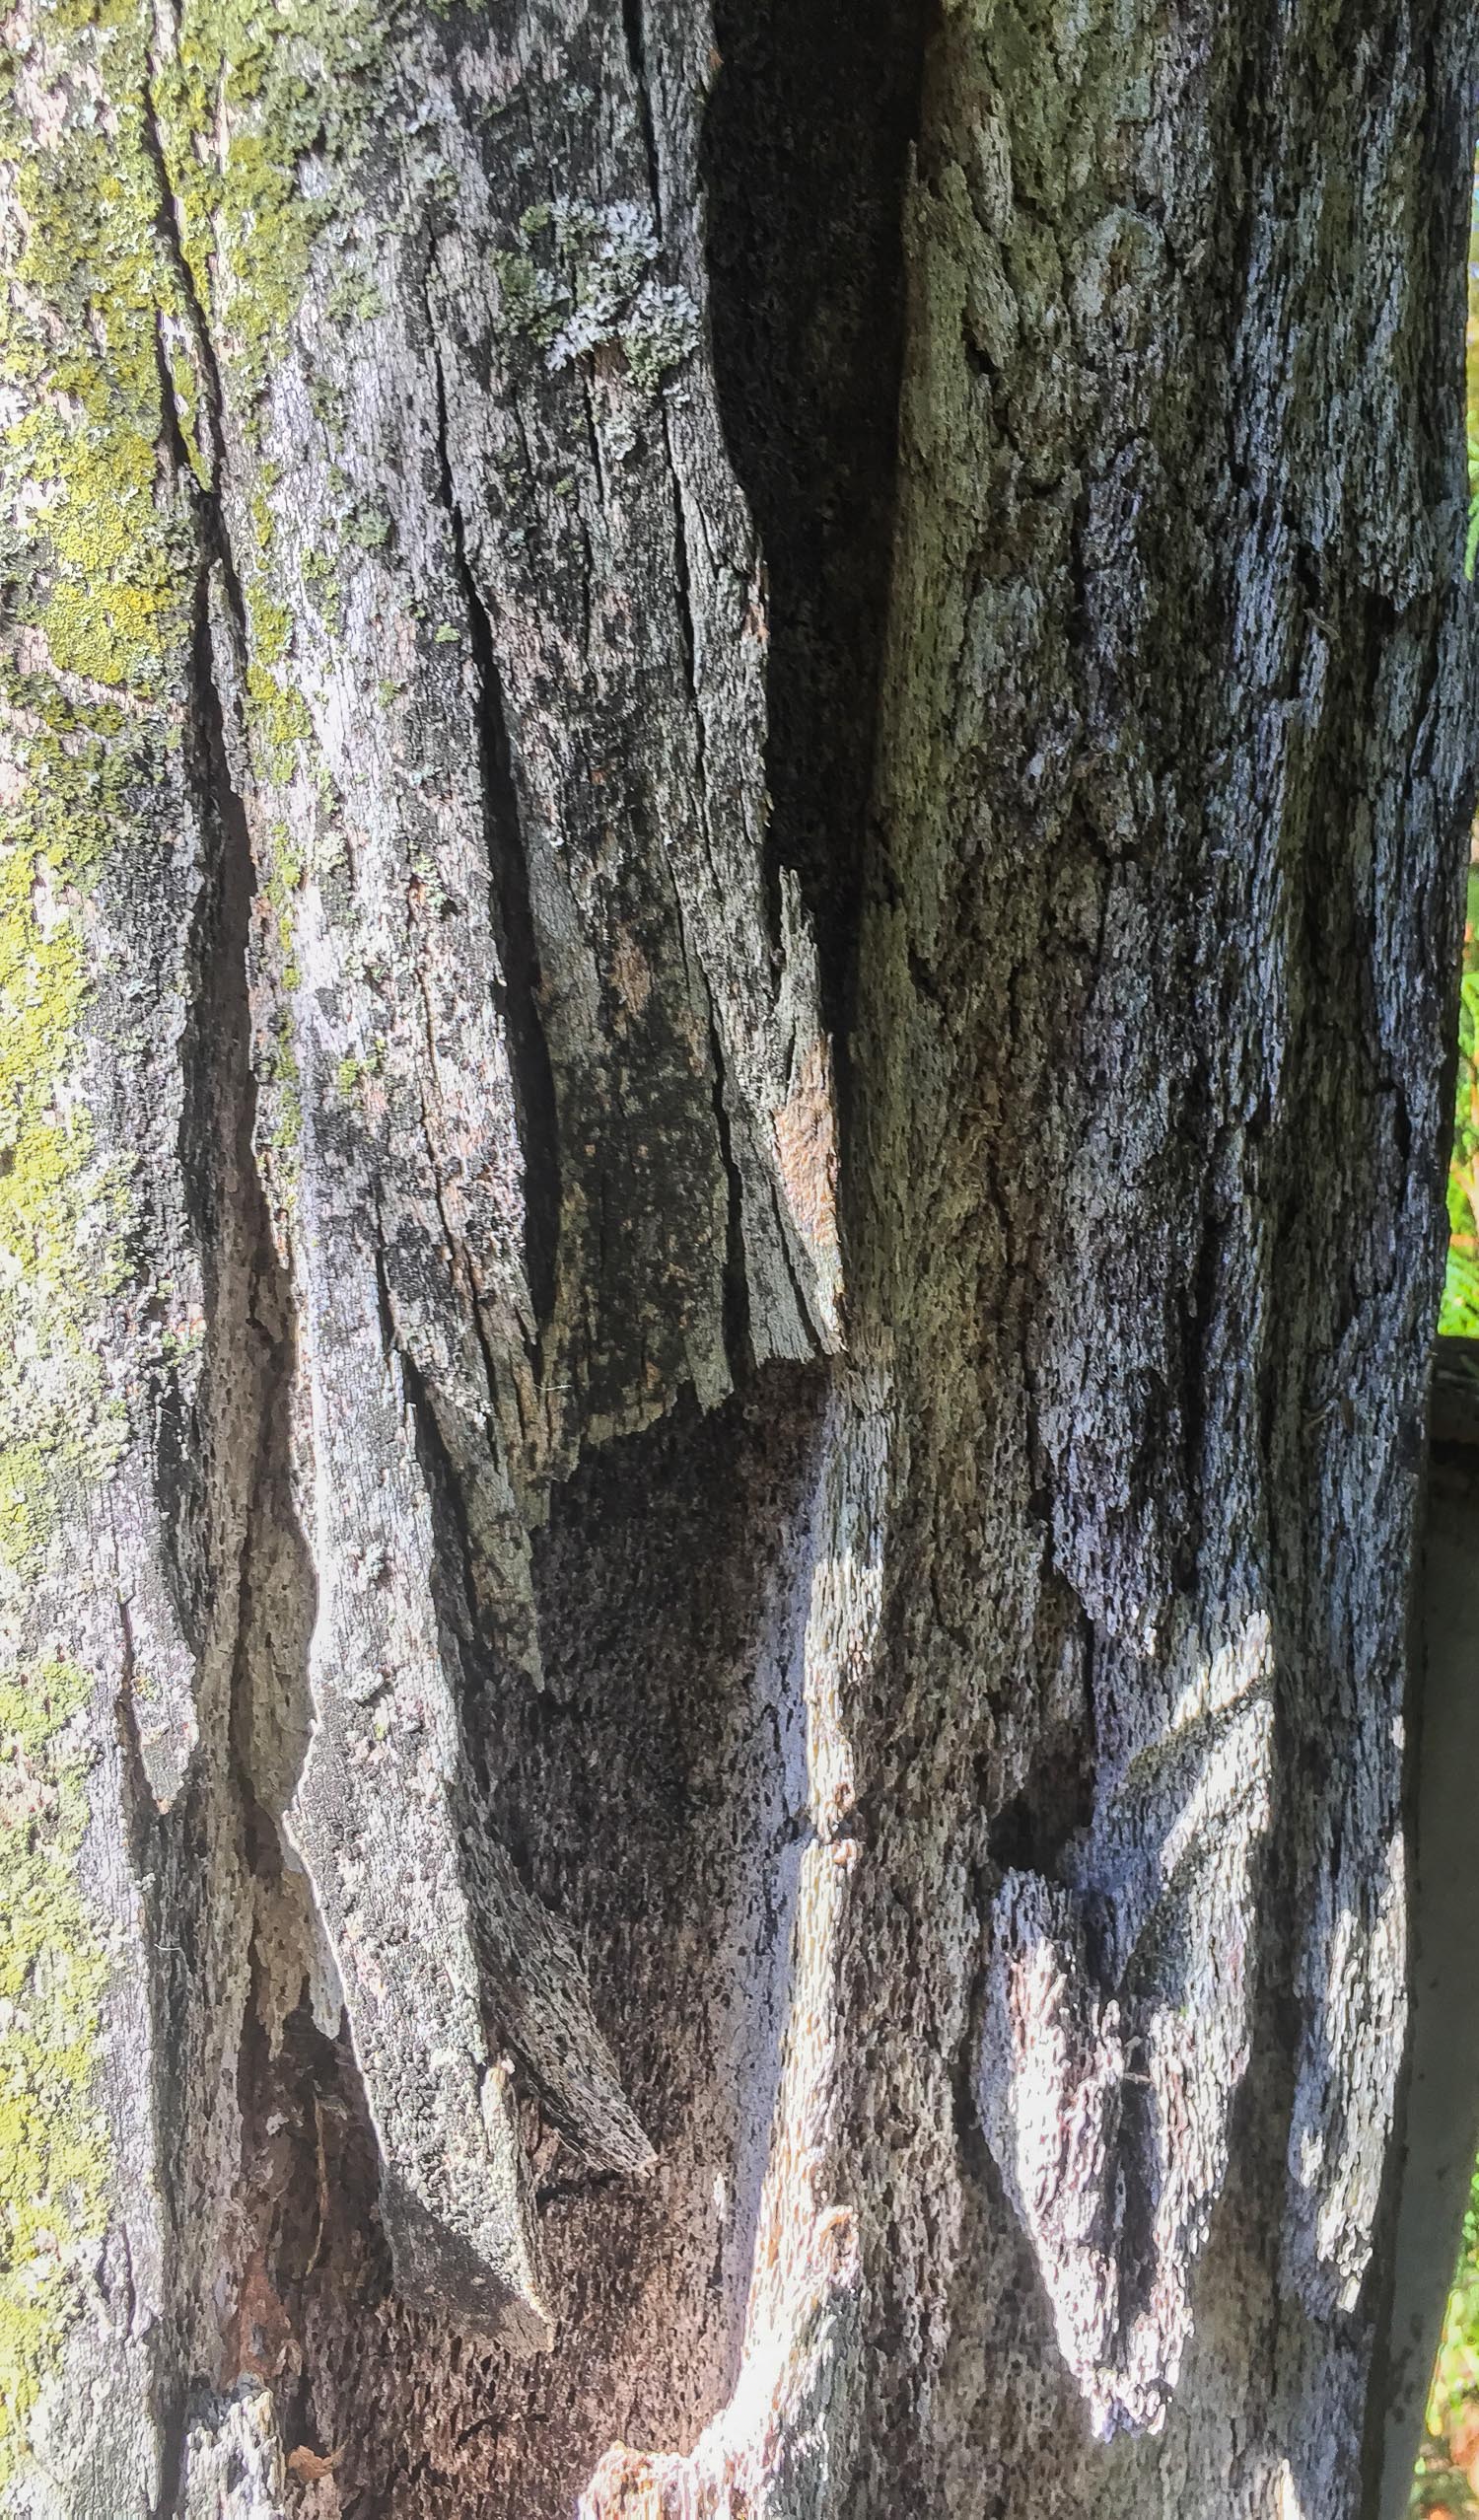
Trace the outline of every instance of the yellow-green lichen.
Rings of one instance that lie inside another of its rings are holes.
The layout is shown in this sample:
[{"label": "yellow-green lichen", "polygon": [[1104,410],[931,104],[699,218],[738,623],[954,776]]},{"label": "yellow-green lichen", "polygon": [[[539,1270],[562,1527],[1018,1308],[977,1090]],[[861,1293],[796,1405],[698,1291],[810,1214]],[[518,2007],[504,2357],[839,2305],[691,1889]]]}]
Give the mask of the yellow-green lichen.
[{"label": "yellow-green lichen", "polygon": [[[32,118],[51,135],[38,140],[13,85],[0,117],[22,219],[9,233],[8,292],[0,293],[0,369],[19,409],[0,445],[12,524],[10,558],[21,635],[0,682],[5,762],[0,847],[0,1563],[24,1569],[45,1546],[62,1499],[112,1454],[118,1410],[103,1390],[92,1320],[118,1280],[124,1166],[99,1160],[77,1091],[90,970],[84,908],[102,864],[134,829],[133,796],[158,787],[190,636],[196,564],[190,504],[162,496],[160,328],[180,311],[158,236],[158,193],[136,99],[147,48],[138,7],[95,25],[81,9],[48,22],[83,26],[85,39],[29,65]],[[47,91],[90,98],[92,118],[47,124]]]},{"label": "yellow-green lichen", "polygon": [[[39,141],[24,108],[28,92],[14,76],[0,110],[0,142],[18,209],[0,303],[0,376],[13,391],[15,414],[0,438],[0,462],[28,548],[28,565],[15,571],[18,611],[41,635],[53,670],[144,698],[159,696],[165,666],[184,626],[192,590],[189,509],[162,496],[162,347],[178,356],[184,310],[161,242],[158,180],[147,148],[141,98],[148,57],[144,13],[136,5],[79,39],[55,64],[70,106],[58,128]],[[26,76],[36,87],[44,74],[33,61]]]},{"label": "yellow-green lichen", "polygon": [[298,749],[312,735],[312,719],[304,696],[265,667],[253,661],[247,665],[246,684],[250,727],[256,762],[265,780],[281,784],[291,779],[297,762]]},{"label": "yellow-green lichen", "polygon": [[[163,1046],[130,1031],[118,904],[159,897],[154,852],[179,853],[186,789],[180,735],[193,707],[192,656],[204,566],[202,495],[222,438],[212,366],[242,435],[282,352],[347,166],[376,127],[378,71],[399,0],[186,0],[161,17],[150,0],[35,0],[23,39],[0,59],[0,590],[8,635],[0,659],[0,1596],[15,1634],[64,1568],[75,1500],[118,1453],[145,1334],[154,1360],[174,1333],[129,1330],[132,1159],[101,1146],[89,1106],[100,989],[107,988],[110,1062],[147,1060]],[[0,2506],[25,2456],[32,2412],[59,2362],[83,2264],[106,2226],[111,2171],[95,2090],[106,1970],[75,1876],[84,1824],[80,1676],[54,1657],[0,1669]],[[272,574],[272,473],[259,462],[251,550],[243,553],[249,734],[260,774],[284,782],[299,770],[311,720],[293,681],[293,628]],[[289,1188],[301,1115],[291,1027],[284,1013],[266,1085],[278,1183]],[[380,302],[369,278],[336,294],[332,321],[366,322]],[[284,853],[267,878],[280,930],[301,874]],[[350,542],[380,549],[389,523],[368,507]]]},{"label": "yellow-green lichen", "polygon": [[[148,888],[151,848],[176,848],[180,747],[199,579],[197,410],[188,309],[167,243],[145,106],[154,13],[138,0],[49,0],[0,85],[0,143],[11,209],[0,230],[0,363],[7,637],[0,661],[0,1582],[10,1634],[23,1637],[42,1578],[57,1579],[76,1501],[107,1470],[125,1435],[127,1334],[119,1319],[130,1226],[131,1159],[98,1143],[88,1100],[91,1009],[100,970],[99,890],[116,869]],[[106,2223],[110,2168],[96,2089],[105,1963],[75,1876],[86,1813],[78,1722],[84,1680],[51,1656],[0,1670],[0,2502],[24,2460],[32,2412],[61,2353],[83,2268]]]},{"label": "yellow-green lichen", "polygon": [[121,1279],[126,1172],[119,1159],[101,1157],[77,1094],[83,1018],[92,982],[84,927],[86,896],[110,834],[126,829],[127,772],[141,768],[139,740],[99,734],[76,719],[61,728],[16,708],[12,694],[29,686],[11,675],[6,739],[10,799],[0,835],[0,1563],[23,1573],[46,1545],[61,1501],[111,1458],[118,1438],[118,1408],[104,1388],[91,1322]]},{"label": "yellow-green lichen", "polygon": [[192,628],[199,560],[192,484],[171,495],[164,370],[181,355],[185,310],[162,240],[158,176],[149,152],[143,103],[153,20],[138,0],[100,6],[51,0],[24,63],[13,63],[0,103],[0,139],[19,216],[7,225],[0,308],[0,369],[13,414],[0,439],[13,616],[21,625],[0,677],[0,1567],[24,1568],[45,1545],[60,1501],[115,1448],[117,1410],[102,1385],[94,1321],[119,1277],[125,1166],[99,1158],[80,1100],[83,1019],[92,981],[86,903],[105,860],[139,835],[135,798],[168,795],[163,758],[174,750]]},{"label": "yellow-green lichen", "polygon": [[258,1151],[270,1195],[281,1210],[291,1212],[297,1197],[303,1125],[302,1084],[290,1011],[283,1006],[269,1041],[258,1126]]},{"label": "yellow-green lichen", "polygon": [[372,277],[347,269],[330,285],[325,302],[330,321],[341,324],[370,322],[385,312],[386,302],[378,284]]},{"label": "yellow-green lichen", "polygon": [[[176,201],[182,250],[239,394],[247,400],[263,387],[305,291],[316,243],[338,206],[332,175],[356,158],[375,123],[377,74],[393,11],[363,0],[185,0],[176,17],[176,44],[155,70],[154,89],[165,156]],[[302,180],[308,162],[317,161],[318,177],[312,184]],[[363,312],[361,289],[351,312]]]},{"label": "yellow-green lichen", "polygon": [[[376,130],[396,8],[363,0],[183,0],[175,17],[175,42],[152,64],[150,89],[179,240],[199,315],[210,329],[229,405],[248,441],[258,433],[257,409],[308,287],[317,246],[344,204],[342,178]],[[246,713],[254,767],[267,785],[286,786],[302,766],[313,720],[291,675],[292,622],[274,576],[273,468],[260,461],[248,510],[250,547],[239,555],[247,619]],[[364,323],[380,310],[379,291],[367,276],[341,273],[328,292],[327,313],[335,323]],[[305,590],[331,631],[339,620],[340,599],[332,558],[324,553],[303,570]],[[319,423],[333,435],[343,426],[336,386],[311,373],[308,387]]]},{"label": "yellow-green lichen", "polygon": [[286,823],[278,819],[267,826],[264,834],[262,894],[272,915],[273,927],[280,958],[279,984],[289,994],[298,986],[300,974],[296,956],[293,902],[304,881],[305,865]]},{"label": "yellow-green lichen", "polygon": [[77,1862],[85,1822],[85,1754],[72,1726],[88,1695],[85,1675],[55,1660],[0,1671],[0,2496],[12,2483],[34,2408],[54,2362],[57,2337],[74,2313],[85,2264],[106,2226],[109,2147],[95,2086],[96,2049],[107,1964],[77,1880]]},{"label": "yellow-green lichen", "polygon": [[302,554],[301,571],[306,596],[317,612],[325,631],[334,639],[341,633],[343,624],[343,592],[336,563],[328,552],[313,547]]}]

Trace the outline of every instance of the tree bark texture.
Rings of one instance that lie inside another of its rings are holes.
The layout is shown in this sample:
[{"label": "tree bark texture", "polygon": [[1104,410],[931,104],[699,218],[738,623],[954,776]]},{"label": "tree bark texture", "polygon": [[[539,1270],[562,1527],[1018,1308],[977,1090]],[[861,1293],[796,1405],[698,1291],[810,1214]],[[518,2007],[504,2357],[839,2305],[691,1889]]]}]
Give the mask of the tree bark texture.
[{"label": "tree bark texture", "polygon": [[26,2520],[872,2519],[917,2510],[972,2520],[1355,2520],[1380,2448],[1371,2401],[1404,2018],[1403,1711],[1473,723],[1459,414],[1473,29],[1457,2],[906,7],[897,0],[510,0],[492,10],[312,0],[24,0],[6,21],[6,814],[0,886],[0,1528],[3,1532],[0,2491]]}]

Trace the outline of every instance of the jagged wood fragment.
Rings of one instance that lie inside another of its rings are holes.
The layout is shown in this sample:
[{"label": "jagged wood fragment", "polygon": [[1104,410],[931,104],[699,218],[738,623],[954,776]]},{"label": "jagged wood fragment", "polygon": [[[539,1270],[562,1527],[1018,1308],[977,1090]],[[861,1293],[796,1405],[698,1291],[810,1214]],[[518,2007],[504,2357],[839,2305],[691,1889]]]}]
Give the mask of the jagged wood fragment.
[{"label": "jagged wood fragment", "polygon": [[[513,1687],[539,1679],[527,1534],[582,1444],[648,1421],[688,1383],[711,1404],[731,1384],[725,1314],[741,1305],[753,1355],[809,1356],[837,1338],[831,1083],[811,941],[795,883],[763,877],[763,620],[753,535],[723,452],[708,380],[693,197],[704,51],[687,37],[671,142],[650,166],[620,10],[591,10],[575,45],[593,74],[583,122],[570,122],[569,29],[552,48],[537,17],[458,33],[398,21],[374,75],[388,109],[415,117],[419,149],[400,163],[365,156],[316,231],[302,302],[266,386],[221,363],[222,508],[244,590],[244,787],[284,941],[265,930],[259,969],[267,1162],[303,1318],[300,1486],[320,1591],[312,1666],[316,1736],[289,1829],[323,1911],[385,2157],[387,2215],[410,2291],[431,2298],[434,2238],[408,2236],[423,2207],[450,2234],[443,2301],[472,2316],[469,2240],[495,2294],[534,2301],[533,2251],[502,2075],[505,2052],[591,2162],[635,2169],[650,2158],[592,2018],[575,1960],[481,1828],[458,1761],[467,1629]],[[292,659],[261,683],[262,626],[290,618]],[[416,1441],[386,1380],[395,1350],[415,1379]],[[359,269],[354,361],[340,358],[339,292]],[[415,276],[388,241],[408,223],[427,237]],[[380,1716],[357,1707],[367,1664],[387,1674]],[[399,1938],[407,1896],[434,1919],[424,1945]],[[496,142],[463,109],[470,95],[497,112]],[[640,737],[639,692],[671,698]]]}]

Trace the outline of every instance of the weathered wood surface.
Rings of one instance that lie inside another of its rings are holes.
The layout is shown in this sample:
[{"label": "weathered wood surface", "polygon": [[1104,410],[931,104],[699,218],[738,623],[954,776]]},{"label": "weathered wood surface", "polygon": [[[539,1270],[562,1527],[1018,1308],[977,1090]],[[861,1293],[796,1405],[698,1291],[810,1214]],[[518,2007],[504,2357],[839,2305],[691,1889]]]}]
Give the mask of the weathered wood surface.
[{"label": "weathered wood surface", "polygon": [[[914,298],[880,823],[890,878],[863,946],[874,1054],[907,1089],[872,1098],[867,1180],[886,1196],[879,1305],[896,1323],[903,1416],[929,1426],[899,1558],[949,1571],[900,1591],[889,1687],[932,1712],[880,1757],[873,1831],[893,1813],[888,1900],[918,1920],[906,1971],[919,2009],[893,2036],[916,2140],[882,2172],[884,2075],[857,2104],[895,2215],[874,2278],[899,2329],[931,2309],[949,2433],[929,2412],[930,2363],[902,2357],[883,2439],[916,2438],[919,2491],[997,2509],[1345,2513],[1358,2508],[1376,2229],[1403,2021],[1401,1718],[1444,1121],[1442,1048],[1466,792],[1472,634],[1457,570],[1458,448],[1432,420],[1457,380],[1462,194],[1464,30],[1439,13],[1399,13],[1342,57],[1329,15],[1311,7],[1266,19],[1081,26],[1048,56],[994,12],[955,15],[931,66],[911,232]],[[984,1809],[986,2130],[1032,2246],[1014,2245],[989,2176],[960,2174],[945,2090],[928,2113],[916,2059],[927,2044],[969,2053],[969,1896],[956,1948],[935,1922],[975,1803]],[[1031,2267],[1113,2454],[1081,2448],[1022,2291]],[[1003,2008],[1021,2034],[1047,1976],[1061,1980],[1061,2053],[1004,2074]],[[967,1574],[956,1529],[969,1463],[982,1564]],[[1235,1722],[1245,1747],[1220,1779],[1214,1743]],[[1134,2071],[1105,2089],[1116,2041]],[[942,1390],[942,1353],[974,1367]]]},{"label": "weathered wood surface", "polygon": [[1325,0],[1238,13],[953,8],[929,36],[911,9],[563,0],[491,12],[31,0],[7,22],[7,768],[0,1024],[6,1885],[21,1925],[6,1960],[2,2492],[28,2520],[619,2514],[1353,2517],[1359,2510],[1385,2166],[1403,2026],[1402,1704],[1427,1360],[1441,1254],[1444,1065],[1473,719],[1458,410],[1470,27],[1452,0],[1343,31]]}]

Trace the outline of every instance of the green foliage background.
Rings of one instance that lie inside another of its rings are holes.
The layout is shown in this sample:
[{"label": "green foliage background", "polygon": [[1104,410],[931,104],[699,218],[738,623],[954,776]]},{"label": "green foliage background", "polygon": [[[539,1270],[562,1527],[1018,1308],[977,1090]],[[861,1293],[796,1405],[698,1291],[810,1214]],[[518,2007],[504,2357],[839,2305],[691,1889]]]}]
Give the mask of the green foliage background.
[{"label": "green foliage background", "polygon": [[[1479,2514],[1479,2171],[1476,2167],[1464,2219],[1461,2243],[1428,2404],[1425,2437],[1418,2458],[1409,2507],[1410,2520]],[[1439,1325],[1441,1333],[1479,1337],[1479,868],[1472,856],[1467,889],[1455,1093],[1454,1134],[1447,1192],[1449,1239],[1445,1283]],[[1467,332],[1467,444],[1470,508],[1465,567],[1472,579],[1479,550],[1479,163],[1477,158],[1469,249],[1469,311]]]},{"label": "green foliage background", "polygon": [[[1454,1136],[1447,1196],[1450,1237],[1444,1289],[1439,1325],[1441,1333],[1479,1336],[1479,867],[1469,873],[1461,991]],[[1479,180],[1477,176],[1469,247],[1469,313],[1467,332],[1467,441],[1470,512],[1466,566],[1471,578],[1479,551]]]},{"label": "green foliage background", "polygon": [[1445,1279],[1439,1326],[1441,1333],[1479,1337],[1479,867],[1469,871],[1460,999],[1454,1133],[1447,1191],[1449,1235]]},{"label": "green foliage background", "polygon": [[1479,2473],[1479,2174],[1476,2170],[1464,2220],[1462,2243],[1429,2400],[1425,2438],[1419,2454],[1409,2508],[1409,2520],[1460,2519],[1479,2510],[1471,2480]]}]

